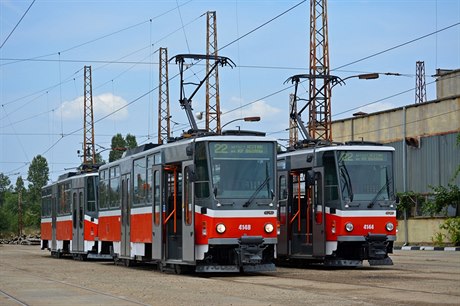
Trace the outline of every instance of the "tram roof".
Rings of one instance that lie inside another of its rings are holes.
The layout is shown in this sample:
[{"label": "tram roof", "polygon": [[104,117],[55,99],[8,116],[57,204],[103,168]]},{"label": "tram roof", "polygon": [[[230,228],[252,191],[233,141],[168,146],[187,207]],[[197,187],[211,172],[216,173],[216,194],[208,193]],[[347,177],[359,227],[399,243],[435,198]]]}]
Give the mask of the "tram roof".
[{"label": "tram roof", "polygon": [[355,144],[351,145],[332,145],[326,146],[312,147],[295,150],[296,151],[284,152],[278,155],[278,157],[293,156],[316,152],[337,151],[395,151],[394,147],[382,145],[362,145]]}]

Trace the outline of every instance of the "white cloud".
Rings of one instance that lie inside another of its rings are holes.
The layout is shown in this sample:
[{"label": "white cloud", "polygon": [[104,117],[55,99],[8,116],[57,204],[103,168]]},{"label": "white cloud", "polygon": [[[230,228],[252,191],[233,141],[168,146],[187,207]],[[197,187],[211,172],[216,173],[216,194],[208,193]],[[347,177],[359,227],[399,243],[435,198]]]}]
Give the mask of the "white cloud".
[{"label": "white cloud", "polygon": [[[237,118],[244,117],[250,117],[257,116],[261,117],[262,121],[274,119],[278,117],[281,110],[268,104],[268,103],[262,100],[260,100],[253,103],[246,107],[233,111],[227,115],[225,113],[229,110],[223,110],[222,112],[224,115],[225,121],[229,121]],[[235,108],[246,104],[245,101],[235,97],[234,96],[229,104],[235,105]]]},{"label": "white cloud", "polygon": [[[104,93],[104,94],[93,96],[93,103],[94,119],[102,117],[112,113],[109,119],[116,120],[121,120],[127,118],[128,114],[128,111],[126,107],[127,103],[122,97],[116,96],[110,93]],[[83,117],[84,97],[82,96],[71,101],[67,101],[63,102],[60,108],[56,114],[66,119],[82,119]],[[114,113],[117,109],[121,109]]]}]

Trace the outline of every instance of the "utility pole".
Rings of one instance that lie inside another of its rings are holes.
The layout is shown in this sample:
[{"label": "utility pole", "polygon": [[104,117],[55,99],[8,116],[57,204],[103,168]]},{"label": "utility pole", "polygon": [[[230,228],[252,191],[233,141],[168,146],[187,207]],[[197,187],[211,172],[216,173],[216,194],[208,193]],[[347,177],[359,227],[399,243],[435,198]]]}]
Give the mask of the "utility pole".
[{"label": "utility pole", "polygon": [[425,66],[424,61],[417,61],[416,64],[416,83],[415,102],[416,104],[426,102],[427,99],[426,94],[425,70]]},{"label": "utility pole", "polygon": [[[209,58],[206,61],[206,74],[210,76],[206,80],[206,124],[205,129],[209,132],[221,133],[220,108],[218,68],[217,66],[214,70],[211,70],[212,63]],[[218,55],[217,38],[217,34],[216,11],[207,11],[207,18],[206,55],[210,57],[214,56],[216,59]]]},{"label": "utility pole", "polygon": [[310,0],[310,68],[309,73],[312,77],[309,80],[309,113],[308,130],[311,138],[321,140],[332,141],[331,120],[331,88],[328,79],[330,70],[329,65],[328,31],[327,18],[327,0]]},{"label": "utility pole", "polygon": [[95,152],[94,131],[93,99],[92,96],[92,85],[91,66],[84,66],[84,132],[83,155],[83,166],[91,166],[96,164]]},{"label": "utility pole", "polygon": [[22,203],[22,188],[20,188],[18,192],[18,235],[19,237],[22,236],[23,228],[23,222]]},{"label": "utility pole", "polygon": [[167,48],[159,48],[159,85],[158,108],[158,144],[162,144],[168,141],[170,134],[170,119],[169,96],[168,66],[168,59]]},{"label": "utility pole", "polygon": [[[289,123],[289,147],[292,148],[297,144],[298,140],[298,133],[296,119],[291,117],[290,116]],[[289,96],[290,100],[290,113],[292,114],[296,114],[297,112],[297,103],[296,98],[294,94],[290,94]]]}]

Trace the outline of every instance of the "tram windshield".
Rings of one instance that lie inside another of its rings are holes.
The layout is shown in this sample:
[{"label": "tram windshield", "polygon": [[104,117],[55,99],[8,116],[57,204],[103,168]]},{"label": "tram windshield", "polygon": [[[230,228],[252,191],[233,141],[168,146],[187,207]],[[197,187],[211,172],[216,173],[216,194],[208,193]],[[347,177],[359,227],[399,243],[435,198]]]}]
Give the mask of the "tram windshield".
[{"label": "tram windshield", "polygon": [[250,142],[210,142],[209,147],[211,172],[212,190],[216,198],[227,199],[246,199],[248,207],[254,199],[271,199],[273,194],[274,170],[274,143]]},{"label": "tram windshield", "polygon": [[378,202],[380,207],[389,205],[388,201],[394,200],[392,155],[391,152],[377,151],[337,151],[337,170],[339,193],[346,205],[353,206],[359,206],[359,203],[365,201],[366,205],[371,208]]}]

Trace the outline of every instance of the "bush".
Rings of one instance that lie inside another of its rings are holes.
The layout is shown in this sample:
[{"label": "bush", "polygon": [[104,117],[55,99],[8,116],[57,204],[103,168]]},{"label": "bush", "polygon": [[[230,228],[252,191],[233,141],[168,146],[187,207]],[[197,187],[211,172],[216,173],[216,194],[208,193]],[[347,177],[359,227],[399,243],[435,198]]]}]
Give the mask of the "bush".
[{"label": "bush", "polygon": [[457,217],[453,218],[449,218],[444,222],[440,225],[440,229],[444,230],[448,233],[450,240],[455,246],[459,246],[460,244],[460,217]]},{"label": "bush", "polygon": [[424,203],[423,207],[423,211],[428,214],[432,216],[442,214],[447,215],[447,207],[450,205],[455,205],[459,203],[460,199],[460,187],[456,185],[452,184],[448,184],[448,187],[442,186],[434,186],[436,187],[430,186],[430,187],[434,192],[434,201],[428,201]]}]

